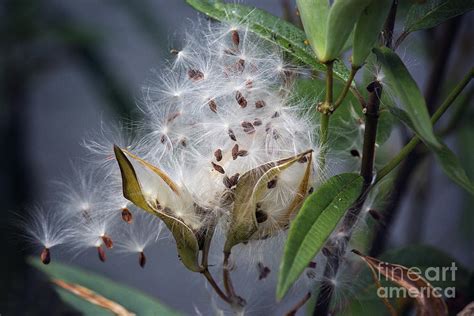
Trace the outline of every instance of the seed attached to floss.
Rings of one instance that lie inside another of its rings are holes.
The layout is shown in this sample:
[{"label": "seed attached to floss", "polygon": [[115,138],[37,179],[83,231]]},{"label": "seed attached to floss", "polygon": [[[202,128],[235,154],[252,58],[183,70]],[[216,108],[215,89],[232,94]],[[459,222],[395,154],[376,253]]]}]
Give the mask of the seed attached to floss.
[{"label": "seed attached to floss", "polygon": [[101,262],[105,262],[106,260],[106,255],[104,249],[100,246],[97,247],[98,255],[98,256]]},{"label": "seed attached to floss", "polygon": [[51,256],[49,248],[45,247],[42,251],[40,255],[40,259],[42,263],[46,265],[50,263],[51,261]]},{"label": "seed attached to floss", "polygon": [[239,34],[237,30],[232,30],[231,34],[231,38],[234,45],[237,46],[240,44],[240,38]]},{"label": "seed attached to floss", "polygon": [[188,75],[191,80],[196,81],[202,80],[204,78],[204,74],[199,70],[193,69],[189,69],[188,71]]},{"label": "seed attached to floss", "polygon": [[240,174],[238,173],[234,174],[234,175],[230,177],[230,179],[232,186],[237,185]]},{"label": "seed attached to floss", "polygon": [[238,141],[237,140],[234,133],[232,129],[229,129],[228,132],[229,137],[234,141]]},{"label": "seed attached to floss", "polygon": [[230,178],[228,176],[224,176],[223,181],[224,186],[229,189],[232,187],[232,183]]},{"label": "seed attached to floss", "polygon": [[383,220],[382,219],[382,215],[377,211],[373,209],[369,209],[368,212],[374,220],[379,221]]},{"label": "seed attached to floss", "polygon": [[256,214],[256,219],[258,224],[265,222],[268,218],[268,217],[267,213],[261,210],[257,210],[255,216]]},{"label": "seed attached to floss", "polygon": [[222,151],[221,149],[217,149],[214,153],[215,159],[216,157],[217,162],[220,162],[222,160],[223,154],[222,156]]},{"label": "seed attached to floss", "polygon": [[175,49],[171,49],[170,52],[170,53],[174,55],[178,55],[179,54],[179,50]]},{"label": "seed attached to floss", "polygon": [[123,221],[129,224],[131,224],[133,220],[133,216],[129,209],[127,207],[123,207],[122,210],[121,214],[122,218]]},{"label": "seed attached to floss", "polygon": [[270,189],[275,188],[277,183],[277,178],[275,178],[271,180],[267,183],[267,188]]},{"label": "seed attached to floss", "polygon": [[216,102],[212,99],[210,99],[209,102],[209,108],[210,108],[212,112],[217,113],[217,106]]},{"label": "seed attached to floss", "polygon": [[251,122],[245,121],[241,123],[241,125],[245,133],[250,134],[254,133],[255,132],[255,128]]},{"label": "seed attached to floss", "polygon": [[235,98],[238,103],[241,107],[241,108],[245,108],[247,105],[247,101],[244,97],[240,91],[237,91],[235,95]]},{"label": "seed attached to floss", "polygon": [[253,121],[253,125],[256,126],[261,126],[262,124],[262,120],[258,118],[257,118]]},{"label": "seed attached to floss", "polygon": [[211,162],[212,165],[214,169],[215,170],[220,173],[223,174],[225,174],[225,171],[223,167],[219,165],[214,163],[215,162]]},{"label": "seed attached to floss", "polygon": [[358,150],[354,149],[353,148],[350,152],[350,154],[354,157],[360,157],[360,154]]},{"label": "seed attached to floss", "polygon": [[232,156],[233,160],[236,160],[238,156],[239,149],[239,145],[237,144],[235,144],[232,149]]},{"label": "seed attached to floss", "polygon": [[105,246],[109,249],[113,248],[113,240],[108,236],[104,234],[104,235],[101,236],[101,238]]},{"label": "seed attached to floss", "polygon": [[269,274],[271,271],[269,267],[265,266],[260,262],[259,262],[257,266],[258,267],[259,275],[259,280],[265,279]]},{"label": "seed attached to floss", "polygon": [[315,269],[317,264],[315,263],[317,262],[312,261],[310,263],[309,261],[308,268]]},{"label": "seed attached to floss", "polygon": [[265,101],[261,100],[259,100],[255,102],[256,109],[257,108],[262,108],[266,106],[266,105]]},{"label": "seed attached to floss", "polygon": [[246,150],[239,150],[237,154],[237,156],[244,157],[248,155],[248,151]]},{"label": "seed attached to floss", "polygon": [[143,251],[142,250],[139,254],[139,264],[141,268],[144,268],[146,264],[146,262],[147,260],[145,255]]}]

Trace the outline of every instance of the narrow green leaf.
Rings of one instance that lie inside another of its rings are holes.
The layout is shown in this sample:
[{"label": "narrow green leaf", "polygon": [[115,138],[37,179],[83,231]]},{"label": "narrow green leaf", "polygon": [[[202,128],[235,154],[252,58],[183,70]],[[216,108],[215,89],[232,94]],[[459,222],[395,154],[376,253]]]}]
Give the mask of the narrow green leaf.
[{"label": "narrow green leaf", "polygon": [[326,33],[326,44],[325,51],[321,60],[323,62],[330,61],[338,58],[343,49],[346,42],[353,29],[356,22],[363,9],[369,4],[371,0],[335,0],[330,9],[327,21]]},{"label": "narrow green leaf", "polygon": [[[185,0],[195,9],[217,20],[233,24],[237,23],[246,26],[253,32],[259,36],[278,46],[285,52],[300,62],[309,65],[318,71],[325,72],[326,69],[324,65],[318,62],[313,51],[310,46],[305,44],[306,36],[302,30],[290,23],[259,9],[233,3],[224,3],[219,1],[201,0]],[[342,62],[336,62],[333,69],[336,77],[344,81],[349,78],[349,71]]]},{"label": "narrow green leaf", "polygon": [[392,0],[378,0],[376,1],[372,1],[362,12],[356,24],[354,33],[352,57],[352,65],[357,68],[361,67],[370,53],[376,43],[391,6]]},{"label": "narrow green leaf", "polygon": [[[124,197],[142,209],[160,218],[172,233],[175,239],[180,258],[184,265],[191,271],[199,272],[203,269],[198,264],[199,247],[197,239],[193,230],[180,219],[171,216],[161,211],[149,203],[143,194],[141,186],[134,167],[125,154],[119,147],[114,146],[114,152],[122,174],[122,182]],[[170,190],[174,191],[176,186],[173,183],[162,171],[155,167],[148,164],[137,157],[134,159],[144,166],[163,180],[162,183],[168,185]],[[169,188],[163,188],[164,190]]]},{"label": "narrow green leaf", "polygon": [[[30,258],[29,263],[47,275],[50,280],[61,280],[79,285],[87,288],[106,298],[119,304],[131,312],[137,315],[161,315],[166,316],[179,315],[179,313],[173,311],[158,301],[143,293],[135,289],[120,284],[101,276],[75,267],[53,262],[48,265],[44,265],[38,260]],[[54,286],[61,298],[61,299],[85,315],[109,316],[114,315],[109,311],[91,303],[76,295],[57,286]]]},{"label": "narrow green leaf", "polygon": [[277,289],[277,298],[282,300],[282,298],[308,265],[308,264],[324,244],[346,211],[357,198],[361,192],[363,183],[362,177],[356,174],[347,173],[332,177],[307,198],[301,209],[295,219],[291,224],[282,259],[279,274]]},{"label": "narrow green leaf", "polygon": [[441,147],[431,148],[435,154],[436,157],[446,175],[453,181],[463,188],[468,192],[474,196],[474,185],[468,177],[459,160],[457,157],[445,144],[441,143]]},{"label": "narrow green leaf", "polygon": [[426,29],[434,27],[442,23],[451,18],[468,12],[474,8],[474,1],[470,0],[428,0],[426,1],[415,1],[409,10],[405,21],[404,32],[407,33],[423,29]]},{"label": "narrow green leaf", "polygon": [[439,147],[440,145],[434,134],[432,125],[424,98],[416,83],[401,60],[396,53],[385,47],[381,47],[373,50],[382,66],[383,72],[387,79],[389,87],[393,89],[402,104],[402,108],[406,114],[407,124],[412,127],[419,137],[427,144],[433,147]]},{"label": "narrow green leaf", "polygon": [[325,51],[327,30],[326,32],[327,22],[327,18],[329,14],[329,2],[326,0],[297,0],[297,4],[303,26],[309,41],[319,60],[321,60]]}]

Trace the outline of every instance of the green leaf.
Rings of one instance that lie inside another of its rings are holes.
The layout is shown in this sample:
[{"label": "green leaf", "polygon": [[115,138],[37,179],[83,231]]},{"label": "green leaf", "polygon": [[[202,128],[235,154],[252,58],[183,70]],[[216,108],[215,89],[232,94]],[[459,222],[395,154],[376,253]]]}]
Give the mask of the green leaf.
[{"label": "green leaf", "polygon": [[268,182],[282,173],[286,169],[290,167],[301,158],[313,152],[309,151],[281,160],[267,163],[248,171],[240,177],[234,192],[234,206],[232,212],[232,216],[226,242],[224,248],[224,253],[230,253],[233,246],[239,243],[248,241],[258,229],[258,225],[256,215],[257,203],[261,201],[266,191],[269,190],[267,186]]},{"label": "green leaf", "polygon": [[362,12],[356,24],[354,32],[352,58],[352,65],[357,68],[361,67],[370,53],[376,43],[385,21],[388,15],[392,2],[391,0],[378,0],[376,1],[372,1]]},{"label": "green leaf", "polygon": [[403,118],[409,121],[405,122],[410,125],[423,141],[433,147],[441,147],[434,134],[432,125],[424,98],[416,83],[401,60],[398,55],[388,48],[382,47],[373,50],[382,66],[383,72],[387,79],[389,87],[393,89],[400,100],[402,104],[402,108],[407,116]]},{"label": "green leaf", "polygon": [[326,44],[327,26],[327,18],[329,14],[329,2],[326,0],[297,0],[297,4],[303,26],[309,41],[319,60],[321,60],[325,51]]},{"label": "green leaf", "polygon": [[408,11],[404,28],[404,33],[408,33],[419,30],[431,28],[436,26],[451,18],[468,12],[474,8],[474,1],[470,0],[429,0],[425,1],[415,1]]},{"label": "green leaf", "polygon": [[[299,61],[305,64],[312,66],[315,70],[325,72],[327,67],[318,62],[310,46],[305,44],[306,36],[302,30],[290,23],[259,9],[233,3],[224,3],[219,1],[201,0],[187,0],[187,3],[197,10],[219,21],[230,23],[238,23],[247,27],[253,32],[259,36],[278,46],[285,52]],[[336,77],[344,81],[349,78],[349,71],[341,61],[334,64],[333,70]]]},{"label": "green leaf", "polygon": [[[166,225],[173,235],[175,239],[179,255],[182,262],[189,270],[199,273],[202,269],[198,263],[199,247],[195,232],[185,223],[181,219],[173,217],[154,206],[145,198],[136,172],[132,164],[125,154],[123,150],[114,145],[114,150],[117,162],[118,162],[122,176],[123,196],[139,207],[153,215],[159,217]],[[146,169],[157,177],[163,181],[156,181],[161,184],[160,190],[167,191],[178,192],[177,187],[167,175],[159,169],[149,164],[128,152],[126,153]]]},{"label": "green leaf", "polygon": [[[137,315],[161,315],[165,316],[180,315],[180,314],[168,308],[158,301],[143,293],[137,290],[115,282],[104,277],[75,267],[53,262],[48,265],[44,265],[38,260],[29,257],[29,263],[47,275],[50,280],[62,280],[67,282],[76,284],[89,289],[111,301],[115,302],[122,306],[127,310]],[[69,304],[77,310],[85,315],[109,316],[114,314],[103,308],[93,304],[74,294],[56,285],[55,288],[63,301]]]},{"label": "green leaf", "polygon": [[431,148],[434,152],[438,161],[446,175],[453,181],[464,189],[471,194],[474,195],[474,185],[468,177],[459,160],[457,157],[445,144],[441,143],[441,147]]},{"label": "green leaf", "polygon": [[332,177],[307,198],[301,209],[291,225],[285,246],[280,268],[277,289],[277,298],[282,300],[282,298],[308,265],[308,264],[324,244],[346,211],[361,193],[363,182],[362,177],[356,174],[347,173]]},{"label": "green leaf", "polygon": [[327,21],[326,33],[326,44],[325,51],[321,60],[324,62],[333,60],[339,57],[348,38],[351,33],[358,18],[364,8],[369,4],[371,0],[335,0],[330,9]]}]

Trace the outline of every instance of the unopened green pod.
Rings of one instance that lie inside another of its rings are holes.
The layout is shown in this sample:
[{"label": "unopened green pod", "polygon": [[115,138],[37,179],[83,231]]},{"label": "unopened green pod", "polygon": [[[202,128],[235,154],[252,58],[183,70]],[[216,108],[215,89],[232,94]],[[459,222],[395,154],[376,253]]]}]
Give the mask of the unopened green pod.
[{"label": "unopened green pod", "polygon": [[381,30],[390,10],[392,0],[374,0],[361,13],[355,27],[353,42],[352,61],[352,66],[359,69],[363,64],[376,43]]},{"label": "unopened green pod", "polygon": [[328,0],[297,0],[297,5],[302,23],[310,44],[319,60],[320,60],[324,53],[326,44],[326,34],[327,20],[329,12],[329,4]]},{"label": "unopened green pod", "polygon": [[326,42],[325,51],[321,59],[322,63],[336,59],[342,51],[347,40],[350,35],[359,16],[364,9],[370,4],[371,0],[335,0],[329,11],[326,29]]}]

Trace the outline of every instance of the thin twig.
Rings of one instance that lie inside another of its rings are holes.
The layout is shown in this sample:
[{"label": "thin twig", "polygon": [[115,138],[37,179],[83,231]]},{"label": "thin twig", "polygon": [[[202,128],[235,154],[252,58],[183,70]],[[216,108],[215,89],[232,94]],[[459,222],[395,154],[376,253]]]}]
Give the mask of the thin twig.
[{"label": "thin twig", "polygon": [[305,305],[306,303],[311,297],[311,292],[309,292],[299,301],[295,305],[290,311],[285,314],[285,316],[295,316],[299,309]]},{"label": "thin twig", "polygon": [[335,102],[333,106],[333,111],[335,111],[342,103],[351,87],[353,80],[359,68],[352,67],[351,70],[348,80],[347,80],[343,89],[339,96]]},{"label": "thin twig", "polygon": [[205,276],[211,286],[219,297],[227,303],[230,304],[234,303],[233,302],[221,289],[217,283],[212,276],[207,268],[205,268],[201,273]]}]

